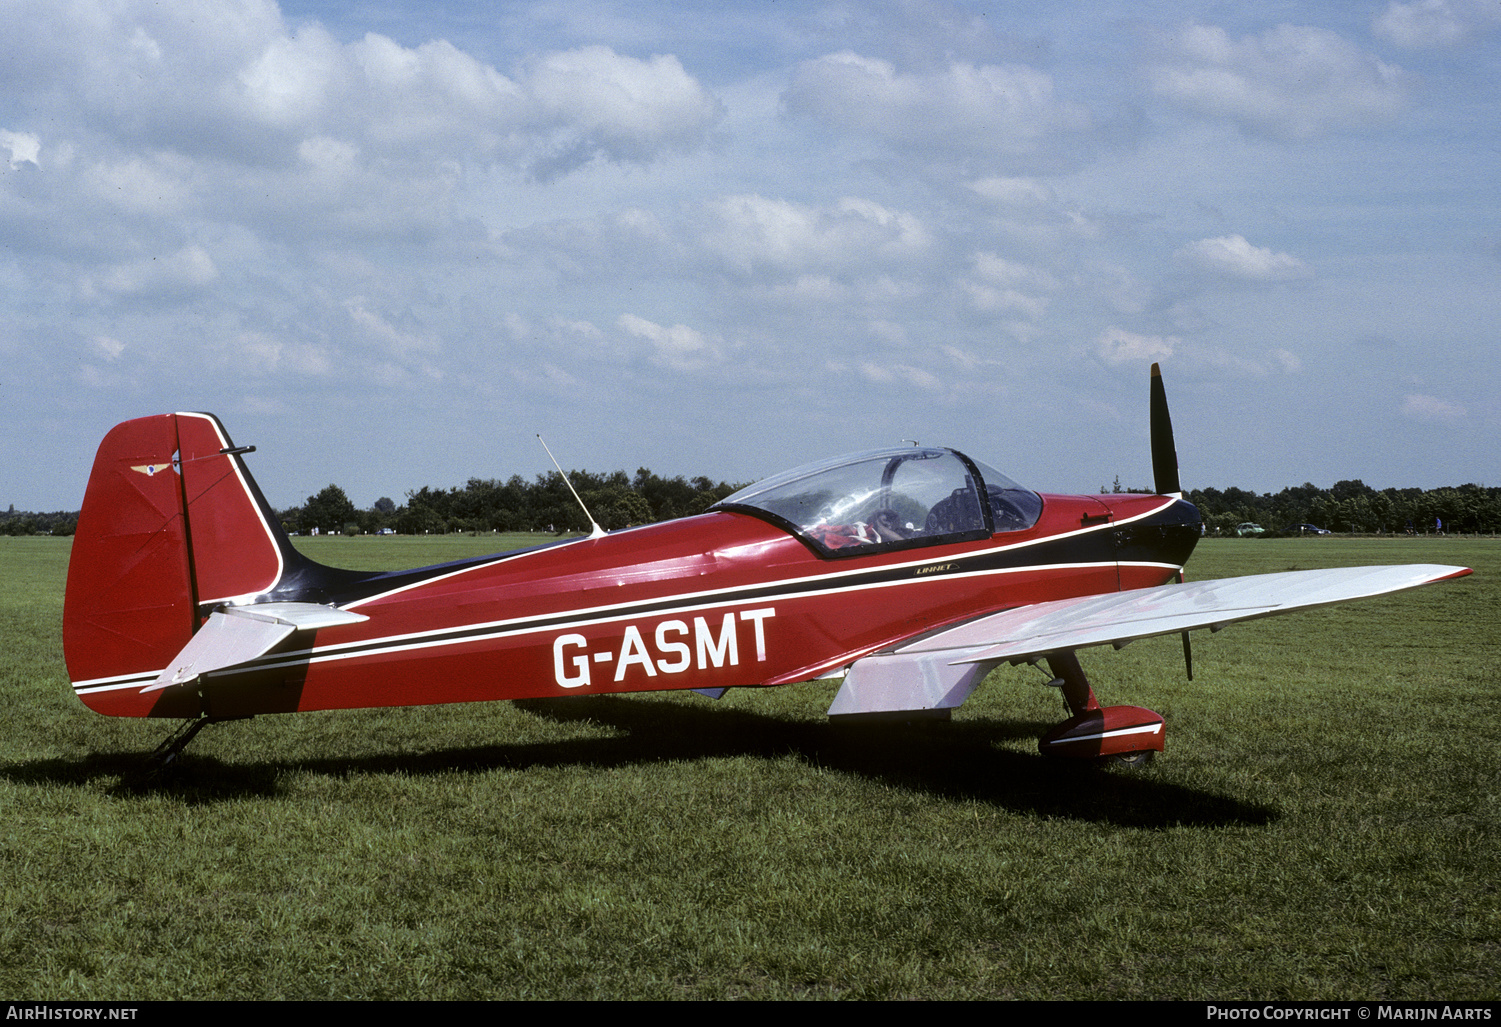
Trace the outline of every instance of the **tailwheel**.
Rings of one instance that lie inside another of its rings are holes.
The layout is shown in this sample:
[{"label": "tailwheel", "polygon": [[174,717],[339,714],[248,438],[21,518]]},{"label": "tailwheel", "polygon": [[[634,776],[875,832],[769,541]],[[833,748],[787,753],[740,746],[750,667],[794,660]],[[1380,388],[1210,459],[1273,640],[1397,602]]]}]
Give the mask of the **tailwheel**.
[{"label": "tailwheel", "polygon": [[158,746],[147,759],[147,766],[154,772],[160,772],[174,764],[184,749],[202,729],[211,724],[251,719],[250,715],[221,718],[215,718],[203,713],[197,718],[183,721],[182,725]]},{"label": "tailwheel", "polygon": [[186,720],[147,757],[147,766],[154,771],[162,771],[174,763],[183,750],[203,728],[214,722],[207,716],[201,716],[195,719]]}]

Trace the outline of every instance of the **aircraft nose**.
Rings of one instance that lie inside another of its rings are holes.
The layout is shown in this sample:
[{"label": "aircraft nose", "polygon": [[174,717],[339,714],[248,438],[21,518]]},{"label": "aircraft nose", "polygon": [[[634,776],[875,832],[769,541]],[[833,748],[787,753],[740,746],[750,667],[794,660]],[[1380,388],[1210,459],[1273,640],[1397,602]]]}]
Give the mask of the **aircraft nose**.
[{"label": "aircraft nose", "polygon": [[1202,525],[1202,517],[1196,506],[1185,499],[1179,498],[1164,514],[1165,518],[1171,523],[1187,525],[1191,526],[1197,531]]},{"label": "aircraft nose", "polygon": [[1147,523],[1162,529],[1164,538],[1191,538],[1196,540],[1202,533],[1202,516],[1196,506],[1184,499],[1179,498],[1168,507],[1147,519]]},{"label": "aircraft nose", "polygon": [[1118,559],[1122,561],[1166,562],[1181,565],[1187,560],[1202,532],[1202,518],[1196,506],[1182,498],[1176,500],[1136,522],[1122,527],[1116,534]]}]

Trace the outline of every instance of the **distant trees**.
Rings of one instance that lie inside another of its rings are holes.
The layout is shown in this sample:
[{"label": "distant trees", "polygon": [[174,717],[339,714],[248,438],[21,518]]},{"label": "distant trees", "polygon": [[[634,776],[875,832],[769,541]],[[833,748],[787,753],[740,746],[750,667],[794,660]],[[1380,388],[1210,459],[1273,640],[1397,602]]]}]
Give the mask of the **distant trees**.
[{"label": "distant trees", "polygon": [[314,496],[310,496],[301,507],[286,511],[283,515],[284,522],[290,522],[297,531],[311,532],[315,529],[325,534],[342,532],[351,523],[358,523],[359,513],[342,488],[331,483]]},{"label": "distant trees", "polygon": [[[1237,487],[1194,489],[1184,495],[1198,507],[1210,532],[1228,533],[1240,522],[1253,521],[1272,529],[1307,521],[1340,533],[1401,533],[1410,521],[1416,531],[1431,530],[1439,518],[1448,532],[1501,533],[1501,488],[1470,484],[1433,489],[1373,489],[1357,479],[1339,481],[1327,489],[1308,483],[1261,495]],[[407,493],[404,506],[382,496],[369,511],[357,511],[339,486],[331,485],[281,515],[288,529],[338,531],[350,524],[369,534],[388,527],[404,534],[538,530],[587,532],[587,519],[557,474],[540,474],[530,481],[516,474],[506,480],[472,478],[464,485],[441,490],[426,486]],[[643,467],[634,474],[572,471],[568,475],[598,522],[608,530],[698,514],[743,486],[701,476],[664,478]],[[1148,492],[1144,487],[1123,487],[1118,477],[1100,492]],[[0,532],[8,531],[4,515],[0,515]]]},{"label": "distant trees", "polygon": [[[587,519],[565,483],[555,474],[541,474],[530,481],[516,474],[507,480],[472,478],[463,486],[442,490],[426,486],[407,493],[407,504],[391,512],[386,522],[403,534],[479,531],[550,530],[558,533],[589,530]],[[621,471],[604,474],[586,471],[570,471],[569,477],[589,511],[603,528],[611,530],[700,513],[741,486],[705,478],[663,478],[641,467],[633,479]]]},{"label": "distant trees", "polygon": [[1226,532],[1243,521],[1255,521],[1270,529],[1298,523],[1312,523],[1339,533],[1398,533],[1406,530],[1409,524],[1417,531],[1431,530],[1440,519],[1446,531],[1491,534],[1501,531],[1501,488],[1468,484],[1428,490],[1394,488],[1378,491],[1357,480],[1341,480],[1326,490],[1309,483],[1259,495],[1238,489],[1195,489],[1185,496],[1198,507],[1210,531]]},{"label": "distant trees", "polygon": [[[1340,533],[1401,533],[1409,520],[1417,530],[1431,529],[1439,517],[1448,531],[1501,533],[1501,489],[1470,484],[1431,490],[1399,489],[1375,490],[1359,480],[1342,480],[1327,489],[1308,483],[1264,495],[1237,488],[1191,490],[1185,496],[1199,508],[1210,531],[1227,532],[1243,521],[1259,522],[1270,529],[1307,521]],[[529,481],[518,475],[506,480],[472,478],[463,486],[442,490],[426,487],[407,493],[406,505],[384,513],[378,526],[391,526],[403,534],[501,530],[587,531],[589,524],[564,482],[555,474],[542,474]],[[623,470],[605,474],[572,470],[568,475],[598,522],[608,530],[699,514],[743,486],[701,476],[664,478],[643,467],[629,478]],[[1123,487],[1118,478],[1101,492],[1147,492],[1145,488]],[[372,526],[374,510],[361,515]]]},{"label": "distant trees", "polygon": [[0,512],[0,535],[19,536],[42,534],[51,535],[71,536],[76,531],[77,512],[56,511],[48,513],[18,512],[12,503],[7,511]]},{"label": "distant trees", "polygon": [[[1254,521],[1270,529],[1307,522],[1341,533],[1402,533],[1410,523],[1415,531],[1431,531],[1440,519],[1447,532],[1501,534],[1501,489],[1471,483],[1425,490],[1415,488],[1375,490],[1357,479],[1339,481],[1327,489],[1308,483],[1261,495],[1235,487],[1194,489],[1184,495],[1198,507],[1210,532],[1227,533],[1241,522]],[[515,474],[507,480],[471,478],[464,486],[438,490],[428,486],[407,493],[403,506],[383,496],[367,510],[358,510],[341,487],[332,483],[301,504],[279,512],[287,531],[364,532],[392,529],[403,534],[537,530],[586,531],[589,525],[567,487],[556,474],[541,474],[531,481]],[[598,522],[608,530],[699,514],[743,486],[701,476],[664,478],[643,467],[634,474],[572,471],[569,477]],[[12,507],[0,513],[0,535],[74,534],[78,512],[32,513]],[[1122,487],[1119,478],[1100,492],[1132,492],[1148,490]]]}]

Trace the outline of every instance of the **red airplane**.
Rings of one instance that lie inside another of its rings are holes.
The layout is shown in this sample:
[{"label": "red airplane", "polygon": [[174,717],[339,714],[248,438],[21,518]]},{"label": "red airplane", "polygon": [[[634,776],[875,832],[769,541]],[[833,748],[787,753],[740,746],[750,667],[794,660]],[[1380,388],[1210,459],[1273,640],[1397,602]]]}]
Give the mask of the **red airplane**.
[{"label": "red airplane", "polygon": [[75,693],[100,714],[183,719],[154,756],[166,763],[208,723],[268,713],[683,689],[719,696],[724,689],[843,677],[830,717],[948,716],[999,663],[1045,662],[1072,715],[1039,740],[1043,754],[1136,763],[1163,749],[1164,718],[1137,706],[1100,707],[1076,657],[1077,649],[1173,633],[1195,629],[1389,592],[1469,574],[1468,568],[1426,565],[1319,570],[1183,583],[1182,568],[1202,531],[1199,512],[1182,498],[1165,396],[1156,364],[1150,393],[1156,495],[1040,495],[955,450],[913,445],[863,452],[798,467],[740,490],[701,515],[414,570],[362,573],[318,565],[292,547],[242,459],[217,417],[201,413],[169,414],[123,422],[105,436],[93,466],[73,545],[65,598],[64,648]]}]

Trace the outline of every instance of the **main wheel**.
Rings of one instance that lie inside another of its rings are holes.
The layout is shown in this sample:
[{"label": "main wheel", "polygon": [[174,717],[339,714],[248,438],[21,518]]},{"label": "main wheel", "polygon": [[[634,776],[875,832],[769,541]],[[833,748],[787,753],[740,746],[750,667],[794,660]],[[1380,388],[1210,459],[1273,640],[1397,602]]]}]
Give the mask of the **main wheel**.
[{"label": "main wheel", "polygon": [[1100,762],[1105,766],[1133,770],[1144,768],[1151,763],[1155,755],[1155,750],[1144,750],[1134,752],[1111,755],[1103,758]]}]

